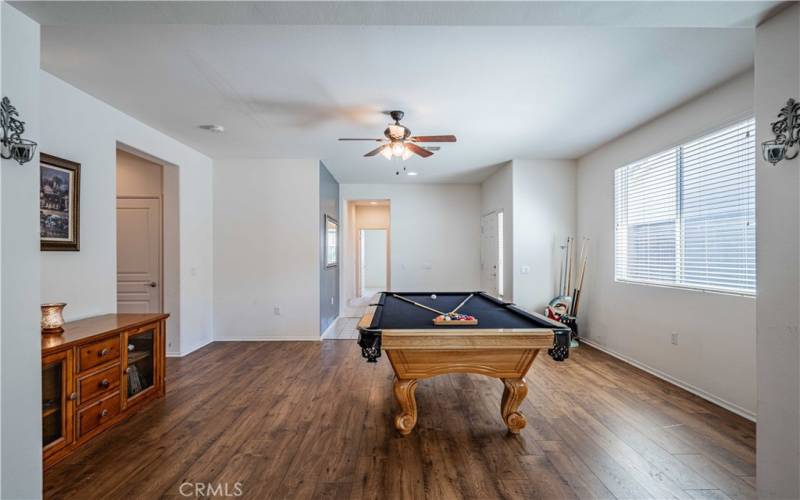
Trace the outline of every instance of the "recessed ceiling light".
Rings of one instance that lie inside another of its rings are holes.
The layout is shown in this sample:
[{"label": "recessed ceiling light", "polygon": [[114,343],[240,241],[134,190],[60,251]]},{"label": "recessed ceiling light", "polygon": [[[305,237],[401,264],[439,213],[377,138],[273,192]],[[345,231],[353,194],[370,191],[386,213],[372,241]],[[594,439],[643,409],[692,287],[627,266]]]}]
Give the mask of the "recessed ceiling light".
[{"label": "recessed ceiling light", "polygon": [[205,130],[209,131],[213,133],[223,133],[225,130],[224,126],[215,124],[208,124],[204,125],[200,125],[199,128]]},{"label": "recessed ceiling light", "polygon": [[376,205],[379,204],[375,201],[372,201],[371,200],[370,205]]},{"label": "recessed ceiling light", "polygon": [[407,171],[407,175],[410,176],[416,176],[419,174],[416,172],[409,171],[408,173]]}]

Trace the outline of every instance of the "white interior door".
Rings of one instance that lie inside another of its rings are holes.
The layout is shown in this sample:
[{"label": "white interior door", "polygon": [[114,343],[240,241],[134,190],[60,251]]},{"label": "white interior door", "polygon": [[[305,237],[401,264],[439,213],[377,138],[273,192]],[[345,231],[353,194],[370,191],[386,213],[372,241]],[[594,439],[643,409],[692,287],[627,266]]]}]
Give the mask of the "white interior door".
[{"label": "white interior door", "polygon": [[386,289],[387,285],[387,229],[366,229],[362,231],[361,239],[362,287],[362,296]]},{"label": "white interior door", "polygon": [[498,212],[492,212],[482,217],[481,224],[481,286],[483,290],[491,295],[496,296],[500,296],[499,285],[499,274],[500,270],[499,261],[500,256],[499,253],[500,245],[498,237]]},{"label": "white interior door", "polygon": [[161,201],[157,198],[118,198],[117,203],[117,308],[119,313],[150,313],[162,311],[161,270],[162,228]]}]

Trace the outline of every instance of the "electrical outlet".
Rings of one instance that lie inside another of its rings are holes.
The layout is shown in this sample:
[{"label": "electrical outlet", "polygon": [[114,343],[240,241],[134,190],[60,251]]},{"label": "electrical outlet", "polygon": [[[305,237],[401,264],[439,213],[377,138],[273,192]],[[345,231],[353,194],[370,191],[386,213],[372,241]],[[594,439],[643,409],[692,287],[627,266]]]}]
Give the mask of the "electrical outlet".
[{"label": "electrical outlet", "polygon": [[521,273],[524,274],[529,274],[530,272],[530,266],[521,266]]},{"label": "electrical outlet", "polygon": [[281,313],[280,308],[279,306],[275,306],[274,309],[274,315],[279,316]]},{"label": "electrical outlet", "polygon": [[679,345],[679,334],[676,332],[672,332],[671,335],[671,344],[676,346]]}]

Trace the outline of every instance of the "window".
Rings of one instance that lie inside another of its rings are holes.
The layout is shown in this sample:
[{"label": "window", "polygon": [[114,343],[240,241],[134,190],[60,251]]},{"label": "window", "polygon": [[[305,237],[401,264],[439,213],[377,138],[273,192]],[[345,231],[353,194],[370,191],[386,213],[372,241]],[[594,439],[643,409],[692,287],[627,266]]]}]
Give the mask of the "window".
[{"label": "window", "polygon": [[751,119],[615,170],[615,280],[748,294],[755,294],[755,121]]}]

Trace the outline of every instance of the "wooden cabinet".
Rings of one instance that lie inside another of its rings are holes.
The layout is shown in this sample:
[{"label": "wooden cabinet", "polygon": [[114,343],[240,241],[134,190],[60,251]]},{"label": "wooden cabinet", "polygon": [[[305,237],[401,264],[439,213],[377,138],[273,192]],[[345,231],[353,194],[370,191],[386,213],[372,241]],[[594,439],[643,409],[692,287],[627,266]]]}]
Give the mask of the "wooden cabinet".
[{"label": "wooden cabinet", "polygon": [[168,314],[110,314],[67,323],[63,334],[42,336],[42,418],[44,467],[49,467],[61,460],[90,440],[165,393],[165,321]]}]

